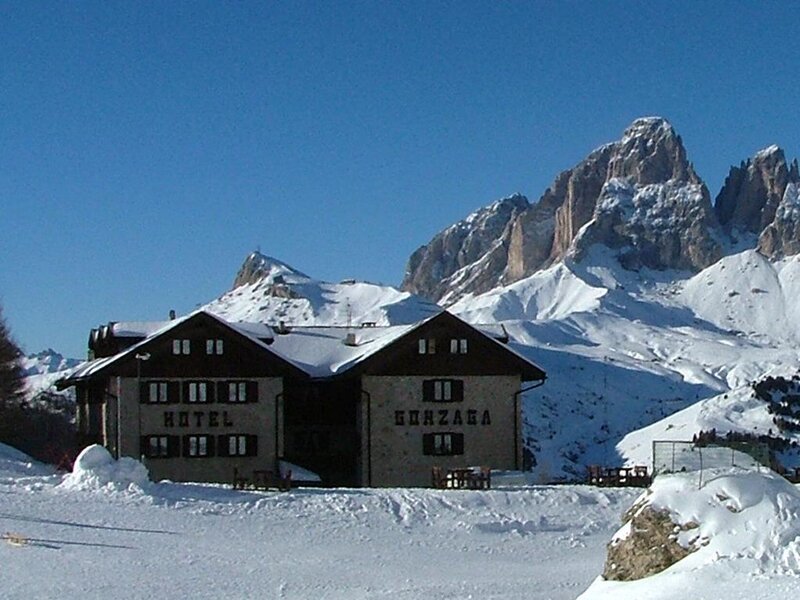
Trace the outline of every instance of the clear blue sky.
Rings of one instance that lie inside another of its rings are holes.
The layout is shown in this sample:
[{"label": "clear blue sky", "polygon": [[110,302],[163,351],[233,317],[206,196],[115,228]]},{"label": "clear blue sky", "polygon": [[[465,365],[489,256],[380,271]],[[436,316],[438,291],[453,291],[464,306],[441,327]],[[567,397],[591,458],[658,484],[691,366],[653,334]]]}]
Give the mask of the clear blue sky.
[{"label": "clear blue sky", "polygon": [[634,117],[655,114],[667,117],[683,137],[689,156],[715,196],[730,166],[774,142],[792,157],[799,155],[800,125],[796,107],[800,52],[795,3],[677,2],[64,2],[0,2],[0,198],[4,211],[0,233],[0,301],[12,332],[27,353],[50,347],[72,356],[84,355],[89,328],[109,320],[164,319],[171,308],[184,313],[226,291],[245,256],[257,247],[316,278],[335,281],[348,276],[398,285],[409,254],[441,229],[497,198],[519,191],[535,201],[560,171],[570,167],[598,145],[616,139]]}]

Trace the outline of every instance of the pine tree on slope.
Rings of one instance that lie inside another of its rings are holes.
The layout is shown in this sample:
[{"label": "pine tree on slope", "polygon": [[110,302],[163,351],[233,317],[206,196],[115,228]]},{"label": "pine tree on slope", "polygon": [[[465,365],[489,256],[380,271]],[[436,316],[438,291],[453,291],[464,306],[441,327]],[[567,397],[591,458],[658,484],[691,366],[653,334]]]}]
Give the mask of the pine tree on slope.
[{"label": "pine tree on slope", "polygon": [[19,362],[22,353],[12,338],[2,314],[2,307],[0,307],[0,411],[9,407],[17,406],[23,401],[23,372]]}]

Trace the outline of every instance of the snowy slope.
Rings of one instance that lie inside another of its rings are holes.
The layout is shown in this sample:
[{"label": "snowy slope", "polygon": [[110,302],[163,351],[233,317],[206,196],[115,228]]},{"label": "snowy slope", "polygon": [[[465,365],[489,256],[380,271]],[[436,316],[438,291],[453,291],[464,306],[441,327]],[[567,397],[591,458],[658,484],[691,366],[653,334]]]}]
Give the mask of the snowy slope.
[{"label": "snowy slope", "polygon": [[[654,436],[663,436],[669,423],[643,434],[637,443],[642,452],[632,452],[629,445],[617,446],[628,433],[650,425],[697,402],[743,386],[772,371],[794,372],[800,363],[797,341],[797,292],[800,285],[800,263],[794,258],[772,263],[752,251],[729,256],[696,275],[675,271],[628,271],[620,267],[613,251],[595,245],[581,263],[566,261],[512,285],[463,299],[450,308],[472,323],[502,321],[518,345],[549,374],[545,386],[526,395],[524,406],[528,447],[533,451],[538,474],[542,479],[583,477],[586,464],[651,463],[645,452]],[[685,427],[686,440],[692,437],[693,425]]]},{"label": "snowy slope", "polygon": [[23,463],[3,459],[6,447],[0,446],[0,531],[19,536],[22,546],[0,541],[0,581],[3,599],[98,598],[226,598],[347,599],[386,598],[439,600],[457,598],[571,600],[587,587],[602,567],[604,545],[618,525],[619,515],[637,495],[632,490],[596,489],[584,487],[540,487],[484,491],[306,489],[283,493],[234,491],[222,486],[142,482],[138,468],[116,465],[112,459],[93,450],[82,456],[75,473],[65,476],[31,472]]},{"label": "snowy slope", "polygon": [[378,325],[405,324],[415,322],[440,310],[438,306],[408,292],[402,292],[392,287],[350,280],[339,283],[329,283],[316,280],[273,258],[254,253],[245,262],[249,277],[236,278],[239,285],[202,308],[231,321],[247,321],[276,324],[282,321],[292,325],[357,325],[364,322],[373,322]]}]

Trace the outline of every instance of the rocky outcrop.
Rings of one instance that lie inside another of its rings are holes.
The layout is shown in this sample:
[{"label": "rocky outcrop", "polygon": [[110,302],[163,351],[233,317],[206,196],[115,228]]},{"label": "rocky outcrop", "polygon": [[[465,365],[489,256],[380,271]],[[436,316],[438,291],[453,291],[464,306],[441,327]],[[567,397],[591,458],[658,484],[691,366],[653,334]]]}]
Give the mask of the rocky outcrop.
[{"label": "rocky outcrop", "polygon": [[248,256],[237,274],[233,283],[232,289],[251,284],[262,282],[279,286],[285,285],[288,276],[291,280],[309,280],[308,276],[278,260],[255,251]]},{"label": "rocky outcrop", "polygon": [[774,145],[760,151],[753,158],[741,163],[739,167],[732,167],[715,202],[715,210],[719,221],[728,231],[757,234],[761,234],[773,221],[779,204],[784,197],[788,183],[799,181],[797,160],[793,162],[791,168],[787,166],[783,150]]},{"label": "rocky outcrop", "polygon": [[703,184],[671,180],[667,182],[640,186],[623,179],[612,179],[604,187],[597,204],[593,218],[574,241],[572,252],[577,260],[582,259],[588,248],[597,243],[620,250],[618,259],[625,268],[636,270],[645,267],[658,270],[671,269],[698,271],[716,262],[722,255],[722,249],[715,234],[718,227],[710,202],[708,191]]},{"label": "rocky outcrop", "polygon": [[438,234],[426,245],[421,247],[410,256],[401,289],[437,300],[455,289],[482,292],[499,284],[506,265],[511,233],[510,225],[518,215],[528,209],[530,205],[524,196],[517,194],[498,201],[472,214]]},{"label": "rocky outcrop", "polygon": [[626,523],[623,535],[615,537],[608,546],[607,555],[603,576],[606,580],[627,581],[637,580],[661,572],[691,553],[695,548],[686,548],[678,543],[678,533],[696,528],[697,524],[691,523],[681,526],[676,524],[671,520],[669,512],[665,510],[657,510],[650,506],[634,506],[625,517]]},{"label": "rocky outcrop", "polygon": [[[608,158],[608,168],[600,190],[591,202],[592,212],[588,218],[584,215],[580,231],[570,228],[562,234],[556,233],[556,240],[563,239],[560,246],[554,245],[553,259],[558,259],[570,251],[579,261],[591,245],[600,244],[620,250],[620,262],[627,268],[677,269],[700,270],[719,259],[722,252],[715,233],[718,226],[707,189],[688,161],[681,139],[666,120],[655,117],[638,119],[625,131],[621,140],[604,148]],[[585,177],[581,179],[596,185],[597,177]]]},{"label": "rocky outcrop", "polygon": [[787,185],[781,201],[776,209],[774,219],[763,231],[760,235],[757,250],[769,258],[780,258],[800,253],[800,184],[792,182]]}]

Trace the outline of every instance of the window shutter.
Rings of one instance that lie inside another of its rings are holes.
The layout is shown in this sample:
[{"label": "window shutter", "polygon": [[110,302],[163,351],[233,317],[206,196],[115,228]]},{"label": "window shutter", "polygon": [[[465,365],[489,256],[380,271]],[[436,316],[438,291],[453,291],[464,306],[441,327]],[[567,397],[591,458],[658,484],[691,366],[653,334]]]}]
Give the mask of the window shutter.
[{"label": "window shutter", "polygon": [[182,394],[181,401],[184,403],[189,403],[190,391],[190,382],[178,382],[181,388]]},{"label": "window shutter", "polygon": [[434,455],[434,434],[423,434],[423,455]]},{"label": "window shutter", "polygon": [[216,387],[212,381],[205,382],[206,386],[207,402],[211,403],[215,402],[215,395]]},{"label": "window shutter", "polygon": [[428,402],[434,401],[434,388],[435,380],[423,380],[423,401]]},{"label": "window shutter", "polygon": [[180,437],[176,435],[168,435],[168,457],[173,458],[180,456]]},{"label": "window shutter", "polygon": [[229,441],[228,443],[229,436],[224,434],[217,436],[218,456],[223,457],[229,457]]},{"label": "window shutter", "polygon": [[228,381],[221,381],[217,383],[217,401],[222,403],[229,402],[229,398]]},{"label": "window shutter", "polygon": [[139,456],[148,456],[148,440],[146,436],[140,436]]},{"label": "window shutter", "polygon": [[451,433],[452,439],[452,455],[464,455],[464,435],[460,433]]},{"label": "window shutter", "polygon": [[212,434],[207,437],[207,457],[211,457],[215,456],[215,446],[216,438]]},{"label": "window shutter", "polygon": [[139,387],[140,399],[140,403],[149,403],[149,382],[140,382]]},{"label": "window shutter", "polygon": [[180,382],[175,381],[171,381],[167,383],[167,399],[168,403],[180,403],[180,393],[181,389]]},{"label": "window shutter", "polygon": [[258,436],[254,435],[248,435],[246,440],[247,448],[246,447],[247,452],[247,456],[257,456],[258,454],[257,446],[258,440]]},{"label": "window shutter", "polygon": [[464,398],[464,388],[462,380],[451,380],[451,387],[452,399],[453,401],[462,402]]},{"label": "window shutter", "polygon": [[258,381],[248,381],[246,384],[246,402],[258,402]]},{"label": "window shutter", "polygon": [[182,454],[185,458],[190,456],[189,448],[190,450],[189,437],[191,437],[187,435],[182,437]]}]

